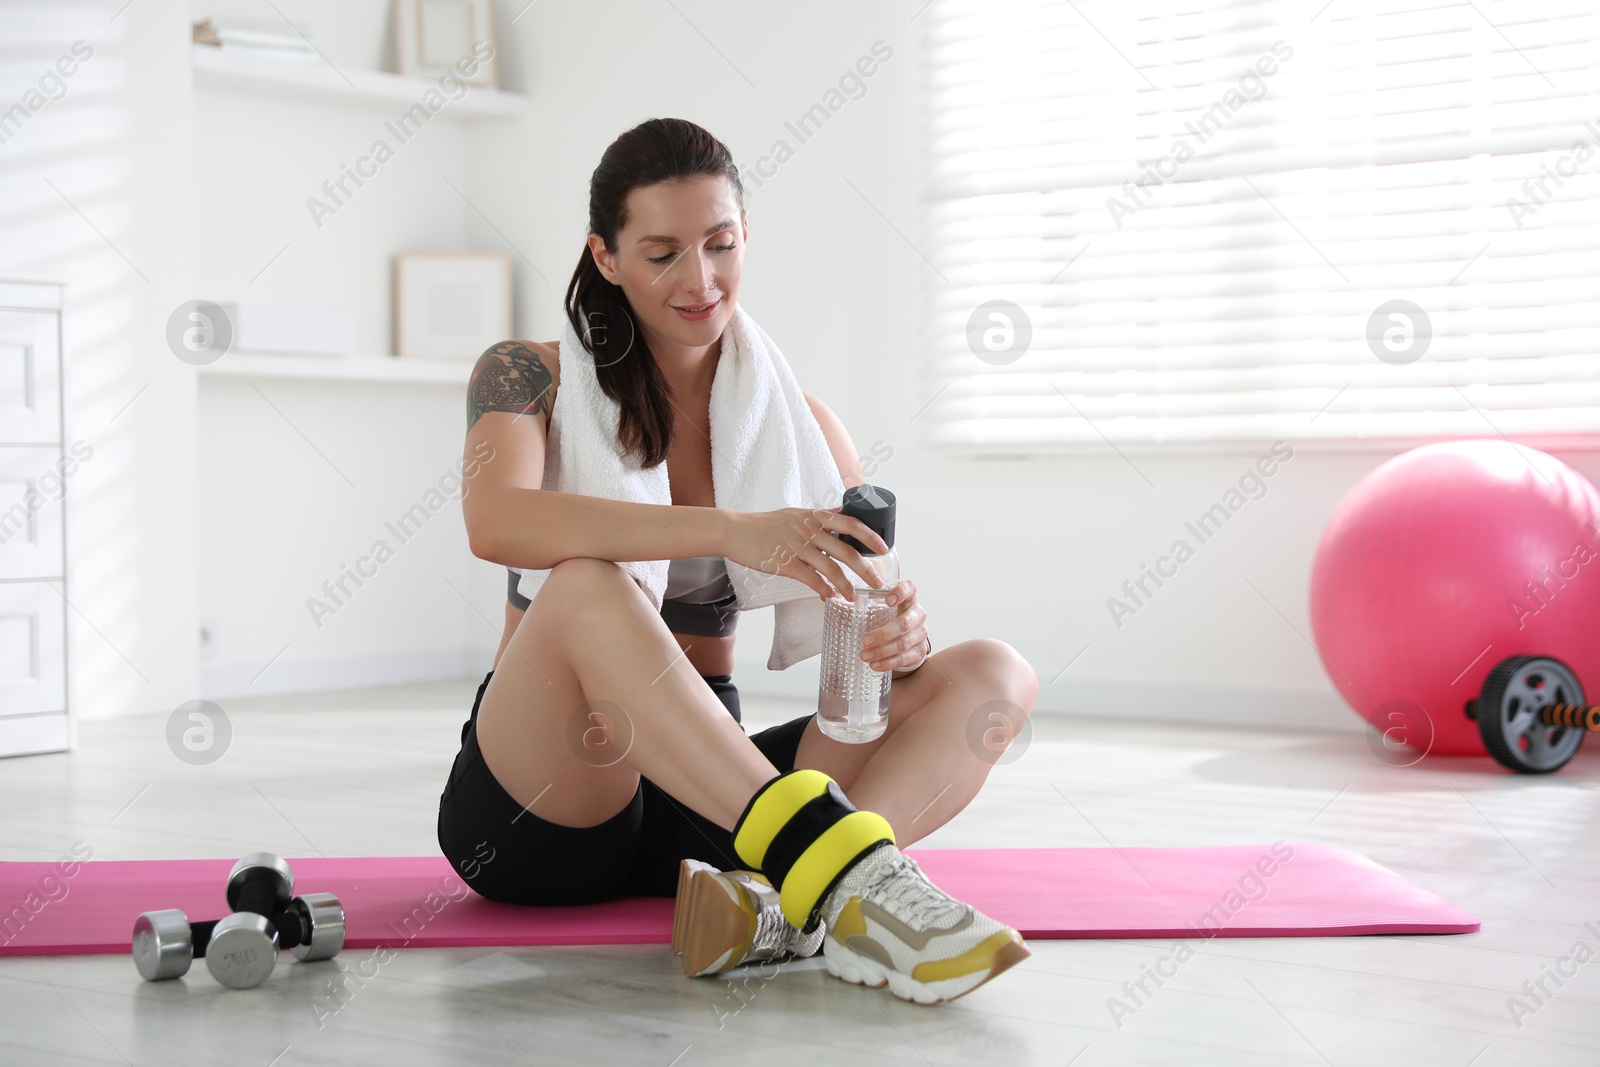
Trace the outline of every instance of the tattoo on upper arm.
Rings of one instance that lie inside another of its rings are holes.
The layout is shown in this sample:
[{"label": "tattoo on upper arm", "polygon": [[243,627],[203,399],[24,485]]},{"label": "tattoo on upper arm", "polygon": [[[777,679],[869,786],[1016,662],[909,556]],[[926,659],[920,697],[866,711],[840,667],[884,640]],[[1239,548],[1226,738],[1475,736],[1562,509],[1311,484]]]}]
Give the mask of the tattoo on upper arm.
[{"label": "tattoo on upper arm", "polygon": [[467,422],[469,430],[485,412],[500,411],[522,414],[550,414],[553,377],[537,351],[520,341],[505,341],[493,346],[481,356],[474,366],[469,380]]}]

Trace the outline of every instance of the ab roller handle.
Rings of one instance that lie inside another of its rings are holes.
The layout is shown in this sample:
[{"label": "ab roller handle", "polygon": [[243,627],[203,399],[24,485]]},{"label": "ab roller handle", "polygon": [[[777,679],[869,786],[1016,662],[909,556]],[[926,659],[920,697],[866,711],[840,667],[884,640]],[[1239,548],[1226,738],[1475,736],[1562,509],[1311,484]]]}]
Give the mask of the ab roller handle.
[{"label": "ab roller handle", "polygon": [[343,948],[346,917],[335,895],[323,893],[292,896],[293,876],[286,862],[271,853],[252,853],[239,861],[230,873],[225,894],[235,912],[222,919],[191,923],[179,908],[140,914],[134,925],[132,949],[137,969],[146,980],[156,981],[180,977],[187,972],[193,959],[205,958],[209,972],[221,983],[232,988],[250,988],[264,982],[274,969],[279,949],[289,948],[297,959],[307,961],[331,958]]},{"label": "ab roller handle", "polygon": [[1592,732],[1600,732],[1600,705],[1585,707],[1573,704],[1555,704],[1540,711],[1541,721],[1546,725],[1559,727],[1581,729]]},{"label": "ab roller handle", "polygon": [[[1586,707],[1576,704],[1554,704],[1539,710],[1536,717],[1539,724],[1546,726],[1600,732],[1600,705]],[[1476,718],[1477,704],[1476,700],[1469,703],[1469,718]]]}]

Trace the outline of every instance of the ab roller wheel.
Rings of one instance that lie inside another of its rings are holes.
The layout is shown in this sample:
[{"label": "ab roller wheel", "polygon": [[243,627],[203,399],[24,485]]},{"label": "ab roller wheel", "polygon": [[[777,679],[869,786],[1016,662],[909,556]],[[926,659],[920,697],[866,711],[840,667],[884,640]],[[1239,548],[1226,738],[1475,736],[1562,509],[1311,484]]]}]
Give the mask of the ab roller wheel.
[{"label": "ab roller wheel", "polygon": [[1500,764],[1519,773],[1548,773],[1559,769],[1575,756],[1586,732],[1600,731],[1600,706],[1588,707],[1577,676],[1559,660],[1547,656],[1521,655],[1502,661],[1488,675],[1478,699],[1467,705],[1467,716],[1476,720],[1485,746]]},{"label": "ab roller wheel", "polygon": [[301,961],[329,959],[342,949],[345,935],[345,912],[334,894],[320,893],[292,896],[294,877],[286,861],[270,853],[257,852],[238,860],[229,876],[224,894],[233,913],[219,920],[191,923],[179,908],[141,913],[133,926],[132,951],[137,969],[146,980],[157,981],[184,976],[194,958],[204,958],[212,976],[229,988],[250,988],[265,982],[274,969],[280,949],[288,948]]}]

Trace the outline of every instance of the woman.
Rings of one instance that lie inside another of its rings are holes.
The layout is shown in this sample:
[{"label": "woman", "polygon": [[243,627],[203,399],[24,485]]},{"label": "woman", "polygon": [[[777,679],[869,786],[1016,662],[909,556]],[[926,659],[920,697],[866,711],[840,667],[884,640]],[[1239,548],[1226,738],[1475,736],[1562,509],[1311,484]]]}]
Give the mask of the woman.
[{"label": "woman", "polygon": [[[659,118],[627,131],[607,149],[591,180],[589,238],[567,290],[566,312],[586,351],[573,355],[552,342],[507,341],[491,347],[473,367],[469,388],[467,452],[493,460],[471,464],[463,506],[473,554],[509,568],[551,570],[530,601],[520,598],[512,569],[503,638],[475,700],[439,809],[440,846],[476,892],[495,900],[541,905],[595,902],[621,894],[678,896],[673,942],[687,974],[718,973],[747,960],[825,952],[830,972],[927,1003],[959,996],[1028,955],[1018,932],[941,893],[898,848],[934,831],[972,800],[995,760],[976,754],[966,739],[974,708],[999,699],[1017,706],[1012,737],[1037,696],[1037,675],[1007,643],[981,638],[933,652],[913,581],[893,587],[894,618],[867,637],[861,656],[876,669],[893,671],[886,731],[870,744],[845,744],[823,736],[810,714],[747,737],[731,677],[736,614],[723,560],[772,569],[827,596],[853,595],[843,565],[881,588],[870,562],[830,533],[846,533],[884,552],[882,539],[838,509],[740,513],[715,506],[711,477],[709,391],[741,283],[747,228],[740,177],[725,146],[693,122]],[[588,360],[603,390],[619,404],[618,444],[645,469],[669,459],[670,506],[542,490],[548,427],[565,361]],[[820,400],[805,394],[846,486],[866,482],[845,427]],[[660,611],[617,561],[671,559],[667,592]]]}]

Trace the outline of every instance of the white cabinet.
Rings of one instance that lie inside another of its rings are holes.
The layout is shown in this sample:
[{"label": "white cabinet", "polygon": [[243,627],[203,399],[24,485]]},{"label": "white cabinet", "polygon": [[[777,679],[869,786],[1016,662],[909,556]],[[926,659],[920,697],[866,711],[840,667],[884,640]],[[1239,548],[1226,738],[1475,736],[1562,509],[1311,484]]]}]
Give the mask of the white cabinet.
[{"label": "white cabinet", "polygon": [[[62,439],[61,362],[59,340],[59,308],[17,309],[8,303],[0,309],[0,444],[60,444]],[[59,304],[59,286],[45,286],[43,292],[34,291],[40,287],[0,281],[0,297],[46,299],[53,291]]]},{"label": "white cabinet", "polygon": [[65,543],[65,498],[76,459],[65,447],[61,336],[62,286],[58,283],[0,279],[0,756],[67,750],[73,743],[67,689],[68,595]]}]

